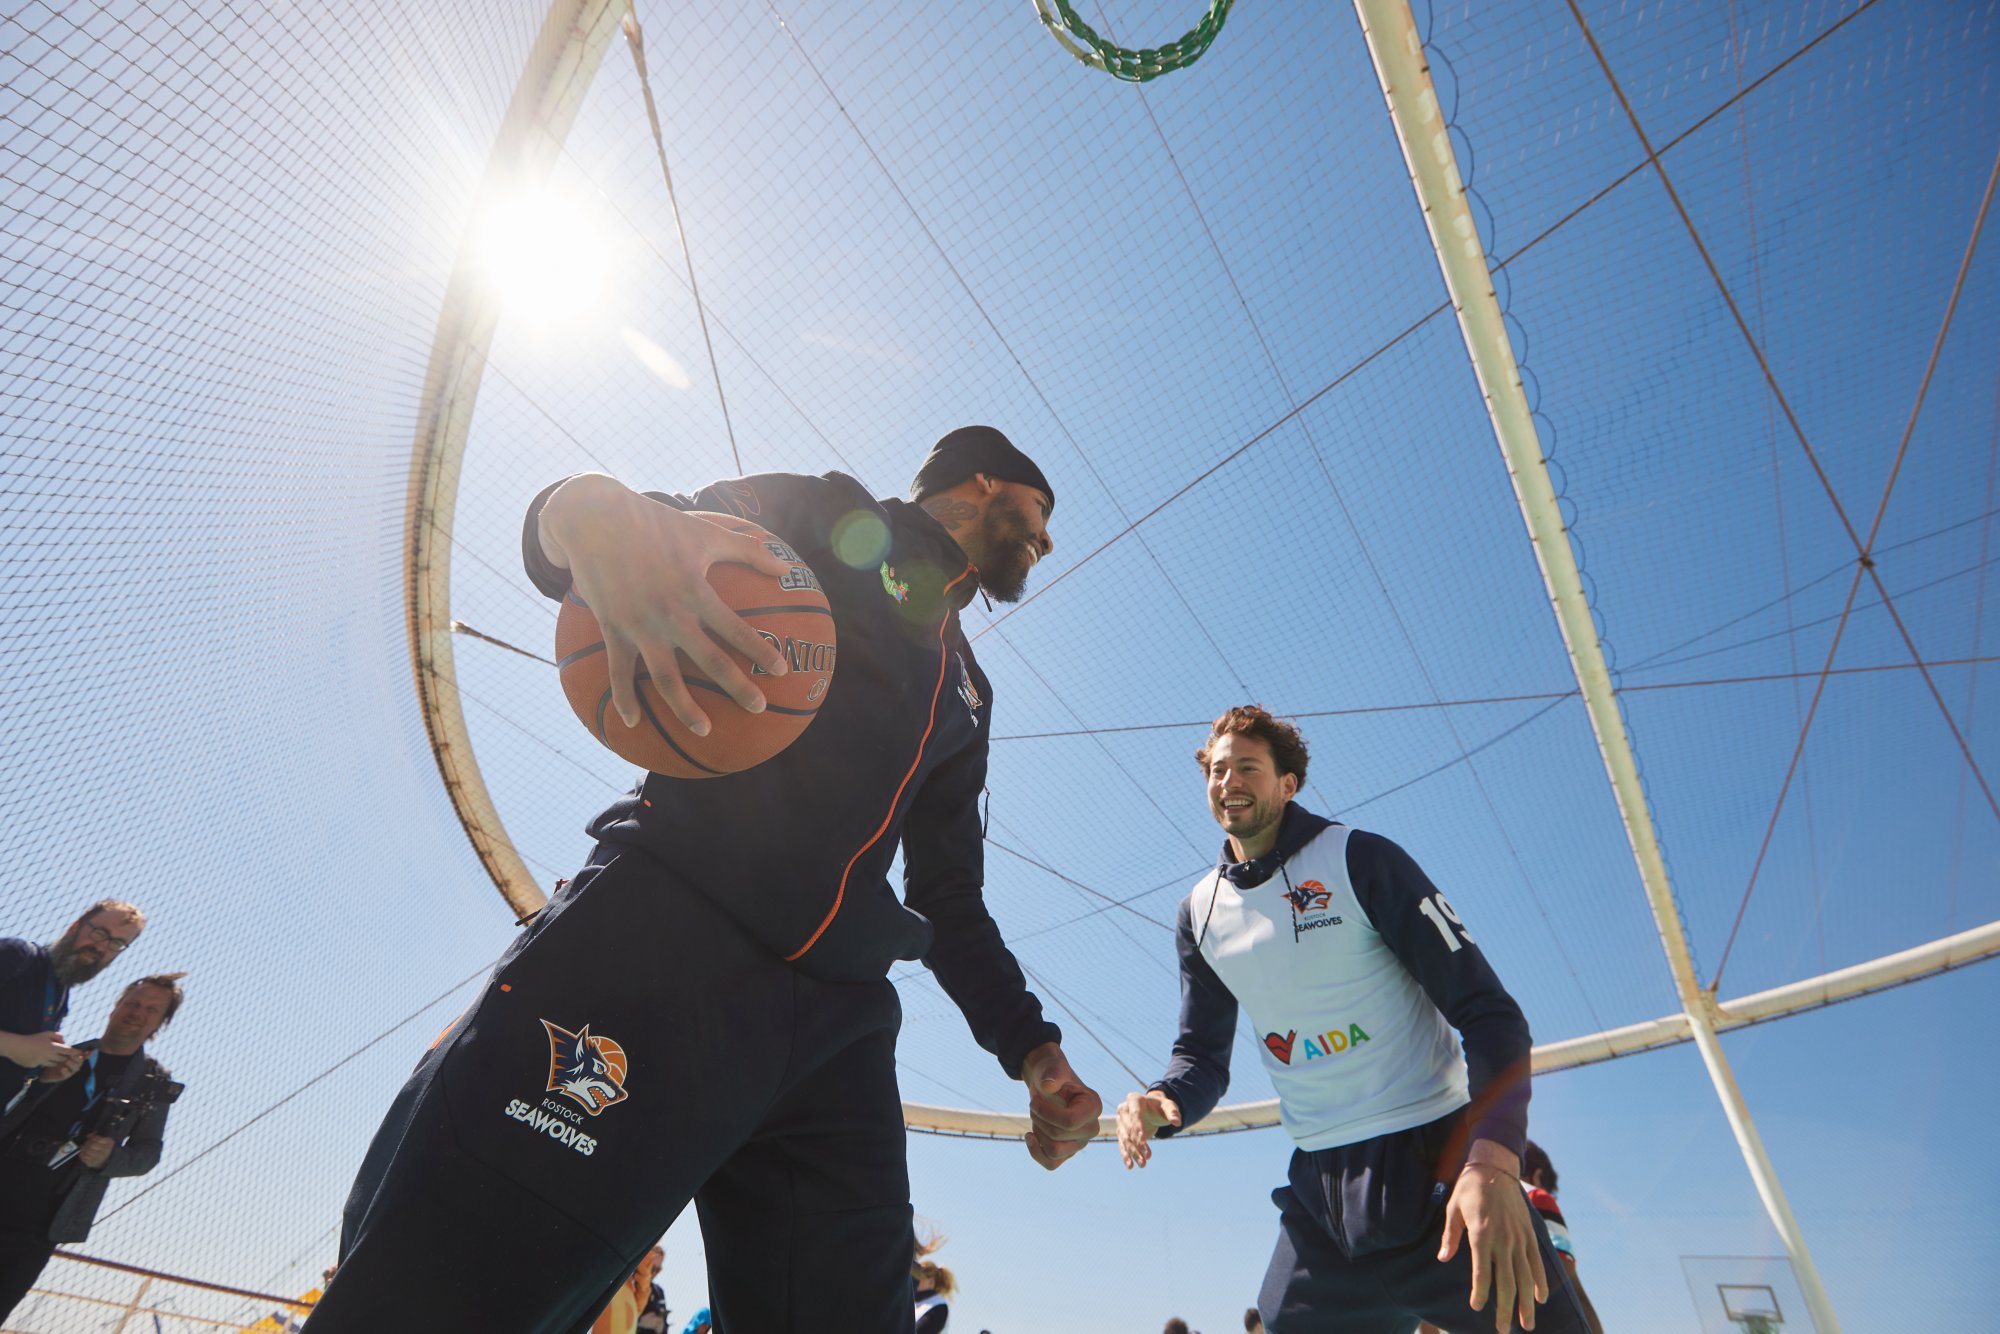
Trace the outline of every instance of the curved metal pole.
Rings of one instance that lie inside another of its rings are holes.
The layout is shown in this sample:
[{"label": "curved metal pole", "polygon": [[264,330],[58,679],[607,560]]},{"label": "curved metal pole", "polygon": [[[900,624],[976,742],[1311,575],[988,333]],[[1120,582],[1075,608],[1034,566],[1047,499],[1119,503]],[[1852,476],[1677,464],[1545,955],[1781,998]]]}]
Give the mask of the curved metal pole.
[{"label": "curved metal pole", "polygon": [[[409,478],[406,508],[406,616],[420,709],[447,793],[479,857],[511,909],[520,917],[538,910],[547,898],[509,841],[474,758],[456,684],[450,612],[450,543],[461,464],[483,371],[500,314],[498,300],[475,273],[470,223],[446,290],[424,382]],[[545,183],[622,13],[622,0],[554,0],[525,65],[488,161],[472,217],[501,193]]]},{"label": "curved metal pole", "polygon": [[[1816,1010],[2000,956],[2000,920],[1925,945],[1715,1005],[1710,1028],[1719,1032]],[[1532,1056],[1534,1074],[1541,1075],[1697,1040],[1688,1014],[1677,1013],[1652,1020],[1536,1046]],[[913,1129],[972,1136],[1015,1137],[1029,1129],[1024,1115],[905,1103],[906,1123]],[[1222,1106],[1179,1139],[1279,1125],[1276,1099]],[[1098,1138],[1115,1139],[1115,1132],[1104,1132]]]}]

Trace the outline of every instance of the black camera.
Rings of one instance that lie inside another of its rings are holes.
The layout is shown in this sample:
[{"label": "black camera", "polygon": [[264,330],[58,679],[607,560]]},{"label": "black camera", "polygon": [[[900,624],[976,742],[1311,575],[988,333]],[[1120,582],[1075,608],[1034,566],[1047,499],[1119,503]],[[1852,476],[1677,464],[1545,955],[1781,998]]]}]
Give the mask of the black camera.
[{"label": "black camera", "polygon": [[120,1143],[138,1120],[155,1106],[170,1105],[178,1099],[185,1087],[181,1083],[149,1074],[134,1095],[129,1097],[110,1095],[102,1099],[91,1133],[106,1136]]}]

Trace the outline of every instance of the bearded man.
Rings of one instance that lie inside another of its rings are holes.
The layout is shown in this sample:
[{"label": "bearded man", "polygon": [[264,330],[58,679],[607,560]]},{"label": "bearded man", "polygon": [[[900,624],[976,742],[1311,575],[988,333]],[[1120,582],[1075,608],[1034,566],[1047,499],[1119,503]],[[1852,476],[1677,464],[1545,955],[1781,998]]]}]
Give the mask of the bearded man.
[{"label": "bearded man", "polygon": [[[724,646],[775,676],[786,659],[722,603],[704,577],[711,564],[734,560],[778,576],[789,570],[765,542],[689,516],[720,511],[758,523],[811,565],[836,621],[841,669],[812,726],[778,756],[740,773],[696,781],[649,774],[587,826],[598,848],[508,952],[472,1008],[425,1057],[372,1144],[345,1210],[340,1267],[306,1327],[313,1334],[433,1327],[581,1331],[691,1199],[701,1218],[713,1310],[720,1328],[774,1334],[828,1327],[909,1334],[915,1324],[909,1270],[914,1241],[895,1050],[901,1007],[886,974],[893,961],[922,959],[966,1017],[975,1039],[1028,1088],[1031,1157],[1052,1170],[1096,1134],[1101,1100],[1077,1077],[984,904],[979,795],[985,784],[992,693],[958,618],[976,591],[1011,601],[1048,551],[1053,491],[1040,469],[995,428],[974,425],[939,439],[902,500],[877,500],[853,477],[769,474],[716,483],[690,496],[637,492],[599,473],[565,479],[534,498],[523,531],[528,576],[552,600],[574,594],[594,611],[603,633],[615,709],[628,723],[640,716],[635,675],[641,664],[669,708],[699,736],[710,722],[677,667],[680,653],[741,707],[757,713],[766,700]],[[570,1050],[616,1043],[621,1062],[585,1115],[549,1096],[559,1034]],[[899,842],[905,867],[900,898],[887,878]]]},{"label": "bearded man", "polygon": [[0,1114],[4,1114],[38,1075],[57,1081],[80,1069],[85,1055],[65,1042],[60,1027],[68,1012],[71,988],[94,979],[136,941],[146,922],[138,907],[123,900],[103,899],[86,909],[53,944],[47,946],[20,939],[0,939]]}]

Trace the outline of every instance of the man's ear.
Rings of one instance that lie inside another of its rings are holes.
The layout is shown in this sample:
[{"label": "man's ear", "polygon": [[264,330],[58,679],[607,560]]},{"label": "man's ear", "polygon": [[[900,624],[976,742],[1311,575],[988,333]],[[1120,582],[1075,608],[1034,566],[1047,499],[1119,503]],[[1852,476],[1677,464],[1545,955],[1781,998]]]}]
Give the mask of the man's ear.
[{"label": "man's ear", "polygon": [[1287,772],[1281,776],[1281,790],[1287,802],[1297,796],[1300,786],[1300,781],[1297,775]]},{"label": "man's ear", "polygon": [[994,495],[998,491],[1001,481],[989,474],[977,472],[972,476],[981,494],[988,497]]}]

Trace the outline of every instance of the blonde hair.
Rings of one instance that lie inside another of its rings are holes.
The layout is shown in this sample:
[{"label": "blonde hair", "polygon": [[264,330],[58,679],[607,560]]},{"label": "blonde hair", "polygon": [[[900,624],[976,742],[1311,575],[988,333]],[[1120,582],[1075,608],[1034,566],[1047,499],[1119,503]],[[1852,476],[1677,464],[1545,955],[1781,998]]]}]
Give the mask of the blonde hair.
[{"label": "blonde hair", "polygon": [[948,1298],[956,1292],[957,1284],[952,1271],[927,1258],[943,1247],[949,1237],[942,1233],[933,1233],[928,1238],[915,1242],[911,1276],[914,1284]]},{"label": "blonde hair", "polygon": [[912,1278],[919,1288],[927,1289],[942,1297],[950,1298],[956,1292],[957,1284],[952,1271],[926,1258],[912,1265]]}]

